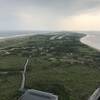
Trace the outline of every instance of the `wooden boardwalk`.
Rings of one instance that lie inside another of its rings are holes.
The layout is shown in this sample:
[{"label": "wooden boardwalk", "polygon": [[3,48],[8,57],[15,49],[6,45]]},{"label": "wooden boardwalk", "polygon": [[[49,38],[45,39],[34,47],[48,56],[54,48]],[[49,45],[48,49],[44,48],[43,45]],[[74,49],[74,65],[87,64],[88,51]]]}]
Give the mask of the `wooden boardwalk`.
[{"label": "wooden boardwalk", "polygon": [[21,85],[20,90],[24,90],[25,82],[25,77],[27,66],[29,62],[29,58],[28,58],[25,63],[24,67],[24,71],[22,73],[22,81]]}]

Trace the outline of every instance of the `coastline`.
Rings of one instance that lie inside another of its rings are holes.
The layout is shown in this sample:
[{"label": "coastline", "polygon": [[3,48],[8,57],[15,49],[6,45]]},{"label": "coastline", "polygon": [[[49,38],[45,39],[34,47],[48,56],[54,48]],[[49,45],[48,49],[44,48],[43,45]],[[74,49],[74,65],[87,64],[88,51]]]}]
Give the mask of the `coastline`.
[{"label": "coastline", "polygon": [[83,37],[80,39],[80,42],[96,50],[100,52],[100,47],[97,46],[95,42],[93,42],[91,38],[93,38],[94,35],[85,34],[87,35]]},{"label": "coastline", "polygon": [[[91,93],[100,85],[98,84],[100,77],[100,72],[98,69],[98,65],[100,64],[98,60],[93,60],[97,57],[93,55],[98,55],[98,52],[94,49],[87,47],[89,46],[79,45],[84,43],[80,43],[80,37],[84,36],[85,39],[86,34],[85,36],[82,32],[81,36],[80,34],[75,36],[74,34],[69,34],[69,35],[65,37],[68,39],[54,39],[53,41],[49,40],[45,42],[48,38],[52,37],[52,35],[50,36],[41,36],[43,37],[42,39],[40,34],[36,37],[32,36],[32,38],[30,38],[31,36],[25,38],[19,39],[19,37],[15,39],[16,38],[9,39],[5,44],[1,43],[1,54],[0,58],[1,71],[3,70],[4,72],[8,71],[9,73],[6,74],[2,73],[6,76],[0,78],[3,80],[9,80],[4,83],[5,82],[0,82],[0,85],[6,88],[2,88],[1,87],[0,92],[4,91],[3,94],[8,98],[16,97],[20,98],[19,95],[14,95],[19,93],[20,92],[16,90],[19,90],[21,82],[21,74],[23,67],[24,62],[25,64],[26,58],[29,54],[30,56],[30,50],[32,50],[32,57],[29,64],[29,69],[26,77],[26,81],[25,86],[27,86],[27,88],[37,88],[38,86],[38,90],[42,90],[45,91],[46,89],[54,91],[54,94],[56,90],[57,95],[62,98],[64,97],[64,99],[68,98],[72,98],[74,100],[81,100],[82,96],[85,96],[86,100],[90,97]],[[48,52],[53,46],[54,51]],[[69,50],[66,56],[66,49]],[[77,49],[80,51],[76,52],[73,51]],[[76,37],[75,41],[73,43],[74,37]],[[11,95],[11,97],[9,97],[8,91]],[[58,49],[62,49],[59,53]],[[48,48],[44,48],[48,45],[49,45]],[[75,93],[77,89],[78,93]],[[2,94],[0,94],[2,100]],[[59,48],[56,47],[57,44]],[[86,52],[82,51],[86,50]],[[79,52],[83,54],[79,54],[79,53]],[[77,58],[76,60],[76,56],[77,54]],[[73,44],[73,45],[70,44],[74,43]],[[63,82],[63,84],[60,83]],[[71,94],[68,93],[72,92],[71,93]],[[6,100],[6,99],[7,98],[3,99]],[[63,45],[62,47],[60,46]],[[42,47],[43,49],[40,48]],[[49,81],[48,79],[49,76]],[[22,87],[23,89],[23,84]]]},{"label": "coastline", "polygon": [[[85,32],[85,36],[81,38],[80,37],[80,42],[96,50],[100,52],[100,47],[97,46],[95,42],[93,42],[91,38],[92,38],[96,35],[86,34]],[[17,34],[13,36],[1,37],[0,38],[0,42],[4,42],[8,40],[17,39],[23,38],[36,35],[37,34],[33,34],[31,33],[29,34],[25,34],[17,35]]]},{"label": "coastline", "polygon": [[4,37],[0,37],[0,42],[6,41],[7,40],[15,39],[22,38],[35,35],[37,34],[31,34],[33,33],[29,34],[25,34],[12,36]]}]

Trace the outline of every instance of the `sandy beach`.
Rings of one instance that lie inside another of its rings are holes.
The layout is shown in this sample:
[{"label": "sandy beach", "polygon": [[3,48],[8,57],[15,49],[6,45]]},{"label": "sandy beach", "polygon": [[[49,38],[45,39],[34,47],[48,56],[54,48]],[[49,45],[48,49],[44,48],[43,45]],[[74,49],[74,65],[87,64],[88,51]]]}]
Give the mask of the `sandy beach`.
[{"label": "sandy beach", "polygon": [[98,34],[85,34],[87,35],[80,39],[80,40],[83,44],[87,45],[95,49],[100,51],[100,35]]}]

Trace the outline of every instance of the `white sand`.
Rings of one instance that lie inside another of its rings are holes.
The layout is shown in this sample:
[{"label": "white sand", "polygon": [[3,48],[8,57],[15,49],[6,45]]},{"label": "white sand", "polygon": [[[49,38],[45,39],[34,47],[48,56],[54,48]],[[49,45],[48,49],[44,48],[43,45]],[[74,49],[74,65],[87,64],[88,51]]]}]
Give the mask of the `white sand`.
[{"label": "white sand", "polygon": [[100,35],[98,34],[87,34],[86,36],[80,39],[81,42],[87,45],[100,51]]}]

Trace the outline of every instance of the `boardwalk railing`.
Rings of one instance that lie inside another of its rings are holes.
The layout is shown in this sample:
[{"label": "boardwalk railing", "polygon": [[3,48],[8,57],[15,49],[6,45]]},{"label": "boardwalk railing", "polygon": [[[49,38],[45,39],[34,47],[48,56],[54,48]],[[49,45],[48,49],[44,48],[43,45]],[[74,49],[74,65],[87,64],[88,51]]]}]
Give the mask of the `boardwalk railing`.
[{"label": "boardwalk railing", "polygon": [[92,94],[88,100],[100,100],[100,88],[97,88],[93,94]]}]

